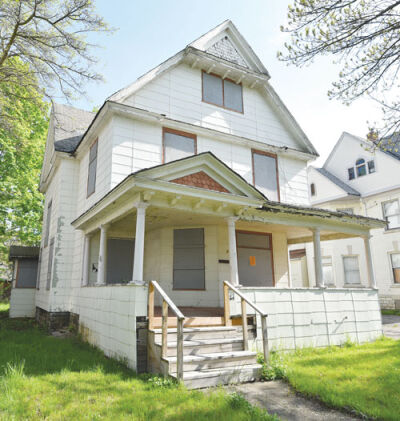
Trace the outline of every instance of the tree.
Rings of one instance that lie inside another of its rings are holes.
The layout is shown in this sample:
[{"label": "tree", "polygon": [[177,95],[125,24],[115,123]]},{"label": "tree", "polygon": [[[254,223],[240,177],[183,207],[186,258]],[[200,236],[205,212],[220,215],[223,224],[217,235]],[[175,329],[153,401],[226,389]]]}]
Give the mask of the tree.
[{"label": "tree", "polygon": [[[92,70],[96,59],[90,54],[95,45],[88,41],[87,37],[91,32],[111,31],[102,18],[96,14],[93,0],[0,0],[0,83],[5,83],[11,87],[25,87],[23,94],[17,89],[10,89],[9,95],[18,99],[23,95],[33,101],[38,105],[42,104],[41,97],[37,95],[38,90],[45,98],[53,100],[57,94],[70,99],[75,95],[82,96],[85,92],[85,86],[88,81],[96,81],[101,80],[101,75]],[[12,128],[12,116],[5,111],[7,98],[2,95],[0,99],[0,126]],[[15,57],[29,66],[16,65]]]},{"label": "tree", "polygon": [[328,93],[329,97],[339,99],[348,104],[365,95],[381,104],[384,115],[383,123],[376,127],[371,127],[367,137],[372,141],[372,148],[379,147],[400,153],[398,136],[391,136],[400,130],[400,99],[398,95],[400,63],[400,1],[388,0],[295,0],[294,5],[288,7],[288,24],[280,29],[291,34],[291,41],[285,44],[286,53],[279,52],[278,57],[282,60],[297,66],[302,66],[312,62],[317,57],[323,55],[333,55],[341,66],[338,80],[334,81],[332,89]]},{"label": "tree", "polygon": [[[38,182],[42,164],[48,123],[47,111],[48,107],[38,92],[35,98],[31,98],[32,92],[27,96],[26,88],[12,84],[0,83],[0,94],[9,99],[4,103],[6,113],[12,118],[13,124],[12,136],[9,130],[0,127],[0,280],[7,268],[7,257],[8,249],[11,244],[20,243],[27,245],[38,245],[40,241],[43,200],[43,196],[38,190]],[[27,65],[14,58],[14,68],[22,67],[21,71],[26,71]]]}]

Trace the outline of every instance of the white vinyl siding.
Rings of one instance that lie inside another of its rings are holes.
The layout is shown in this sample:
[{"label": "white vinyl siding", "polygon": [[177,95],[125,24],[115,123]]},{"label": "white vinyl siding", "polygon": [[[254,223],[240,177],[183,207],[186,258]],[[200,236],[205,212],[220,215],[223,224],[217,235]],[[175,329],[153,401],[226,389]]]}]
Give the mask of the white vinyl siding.
[{"label": "white vinyl siding", "polygon": [[359,264],[357,256],[343,256],[343,263],[345,279],[345,284],[352,284],[356,285],[361,283],[360,276]]},{"label": "white vinyl siding", "polygon": [[253,152],[254,178],[254,184],[261,192],[265,194],[268,200],[275,201],[279,201],[278,183],[277,162],[276,157],[264,154]]},{"label": "white vinyl siding", "polygon": [[388,223],[388,229],[400,228],[400,209],[399,200],[394,200],[392,201],[384,202],[383,205],[383,215],[386,220]]}]

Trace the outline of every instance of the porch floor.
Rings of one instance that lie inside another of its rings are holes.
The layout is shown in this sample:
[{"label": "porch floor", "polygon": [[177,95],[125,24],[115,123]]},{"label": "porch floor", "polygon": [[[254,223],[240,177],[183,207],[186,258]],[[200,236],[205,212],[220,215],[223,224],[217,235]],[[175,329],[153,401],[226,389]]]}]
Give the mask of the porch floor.
[{"label": "porch floor", "polygon": [[[195,307],[179,306],[179,310],[183,313],[185,317],[224,317],[224,309],[219,307]],[[154,307],[154,317],[162,317],[162,307]],[[175,315],[169,307],[169,314],[168,312],[169,317],[174,317]]]}]

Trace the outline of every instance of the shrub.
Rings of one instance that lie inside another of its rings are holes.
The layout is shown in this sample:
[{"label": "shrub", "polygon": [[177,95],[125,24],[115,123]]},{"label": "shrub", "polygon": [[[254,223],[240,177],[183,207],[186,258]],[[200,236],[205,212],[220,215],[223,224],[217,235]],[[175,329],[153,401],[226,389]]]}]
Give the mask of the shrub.
[{"label": "shrub", "polygon": [[274,352],[270,352],[270,360],[267,365],[264,360],[264,355],[260,353],[258,354],[257,359],[258,363],[263,365],[262,366],[261,379],[265,381],[269,381],[286,378],[287,366],[286,362],[282,353]]}]

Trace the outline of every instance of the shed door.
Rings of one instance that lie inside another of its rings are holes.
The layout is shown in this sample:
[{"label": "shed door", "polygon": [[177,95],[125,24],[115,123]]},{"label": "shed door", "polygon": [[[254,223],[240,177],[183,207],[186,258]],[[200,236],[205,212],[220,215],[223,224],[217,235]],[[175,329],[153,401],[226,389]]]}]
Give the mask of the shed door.
[{"label": "shed door", "polygon": [[133,266],[134,246],[134,240],[130,239],[108,239],[107,244],[107,279],[106,277],[107,284],[124,283],[129,283],[132,279]]},{"label": "shed door", "polygon": [[201,290],[205,289],[205,272],[204,249],[204,229],[178,229],[174,230],[174,241],[173,272],[173,288],[187,290]]},{"label": "shed door", "polygon": [[272,242],[272,238],[271,234],[261,233],[251,233],[238,231],[236,234],[237,238],[237,249],[238,261],[239,281],[242,286],[274,286],[273,271]]}]

